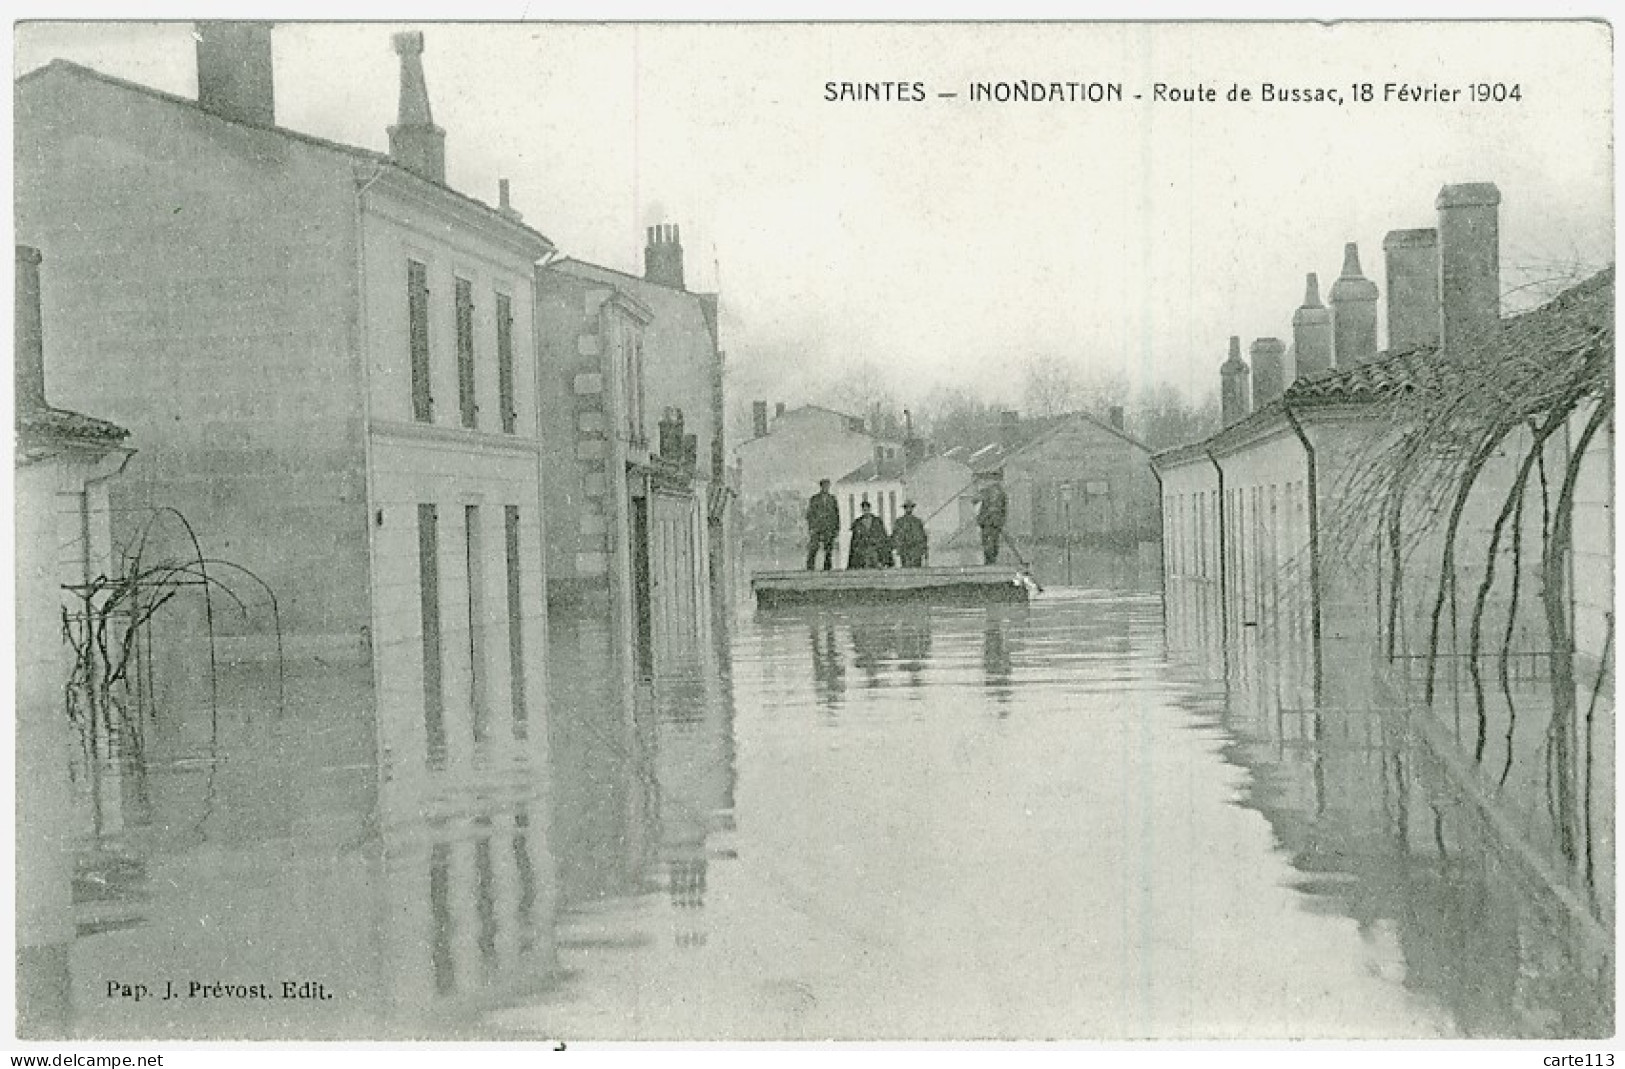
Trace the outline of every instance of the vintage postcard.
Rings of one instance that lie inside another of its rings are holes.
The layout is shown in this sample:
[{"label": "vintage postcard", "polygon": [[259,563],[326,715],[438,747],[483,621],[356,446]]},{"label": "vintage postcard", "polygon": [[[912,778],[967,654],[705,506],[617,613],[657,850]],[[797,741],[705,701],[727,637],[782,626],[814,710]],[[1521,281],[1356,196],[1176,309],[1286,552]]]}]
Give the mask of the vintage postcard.
[{"label": "vintage postcard", "polygon": [[1606,1040],[1615,1028],[1613,37],[1606,22],[21,22],[14,27],[16,1044],[30,1050],[86,1041],[965,1042]]}]

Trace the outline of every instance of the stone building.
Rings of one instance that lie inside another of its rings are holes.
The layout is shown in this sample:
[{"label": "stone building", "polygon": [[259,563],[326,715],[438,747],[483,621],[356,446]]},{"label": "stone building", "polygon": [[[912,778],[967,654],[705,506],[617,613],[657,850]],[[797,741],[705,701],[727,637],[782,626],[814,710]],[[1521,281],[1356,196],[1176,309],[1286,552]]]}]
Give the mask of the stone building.
[{"label": "stone building", "polygon": [[[167,1026],[87,987],[161,957],[176,976],[205,976],[251,941],[268,976],[304,976],[339,994],[309,1016],[308,1035],[390,1034],[404,1017],[427,1029],[439,1008],[466,1005],[549,954],[545,797],[543,445],[532,312],[533,267],[553,246],[505,203],[492,207],[446,185],[445,132],[432,119],[418,34],[397,34],[401,100],[385,154],[277,127],[269,25],[205,23],[197,26],[198,99],[179,98],[59,60],[21,77],[16,86],[16,205],[18,238],[51,250],[52,280],[43,307],[61,399],[128,425],[143,447],[112,494],[113,540],[128,546],[154,515],[148,557],[199,555],[253,573],[264,589],[230,571],[245,611],[193,591],[154,622],[158,667],[142,771],[148,787],[133,799],[107,865],[174,892],[118,900],[140,919],[99,917],[95,936],[76,942],[75,993],[88,1029],[106,1035],[164,1035]],[[188,1036],[276,1034],[262,1006],[221,1004],[184,1023]]]}]

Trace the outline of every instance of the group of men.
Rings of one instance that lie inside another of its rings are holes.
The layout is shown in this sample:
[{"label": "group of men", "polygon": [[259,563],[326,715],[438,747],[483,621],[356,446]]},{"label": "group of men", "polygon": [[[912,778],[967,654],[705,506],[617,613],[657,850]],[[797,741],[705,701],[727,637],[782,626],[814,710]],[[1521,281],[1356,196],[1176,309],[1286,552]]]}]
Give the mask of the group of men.
[{"label": "group of men", "polygon": [[[903,501],[903,514],[897,517],[890,533],[865,497],[852,524],[846,569],[890,568],[895,562],[905,569],[923,567],[929,555],[929,540],[924,522],[913,513],[917,505],[912,499]],[[819,553],[823,558],[822,570],[830,570],[841,523],[838,501],[829,491],[830,481],[824,478],[809,502],[806,514],[809,536],[806,568],[814,571]],[[985,564],[996,564],[1007,508],[1007,498],[996,473],[977,496],[978,520]]]}]

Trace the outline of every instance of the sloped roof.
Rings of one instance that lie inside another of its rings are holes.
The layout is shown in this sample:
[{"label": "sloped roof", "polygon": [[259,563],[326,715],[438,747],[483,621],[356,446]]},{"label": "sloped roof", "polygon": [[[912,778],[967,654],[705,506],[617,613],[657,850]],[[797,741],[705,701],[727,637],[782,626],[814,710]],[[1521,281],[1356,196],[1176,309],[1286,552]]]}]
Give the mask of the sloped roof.
[{"label": "sloped roof", "polygon": [[906,461],[902,456],[877,460],[871,459],[835,481],[841,483],[888,481],[900,481],[906,472]]},{"label": "sloped roof", "polygon": [[[1611,345],[1613,333],[1614,269],[1611,265],[1586,280],[1566,290],[1538,308],[1501,320],[1500,330],[1477,344],[1492,344],[1500,350],[1494,357],[1543,363],[1604,339]],[[1288,404],[1355,404],[1384,399],[1442,382],[1452,374],[1449,354],[1432,344],[1387,354],[1374,361],[1351,369],[1333,370],[1294,383],[1284,394]]]},{"label": "sloped roof", "polygon": [[501,224],[522,231],[551,249],[554,245],[547,237],[521,221],[448,185],[433,181],[402,166],[387,154],[330,140],[279,126],[240,123],[204,108],[196,101],[110,75],[58,57],[47,64],[15,79],[18,87],[54,72],[85,78],[187,109],[226,124],[248,130],[264,131],[288,140],[362,160],[381,166],[479,210]]},{"label": "sloped roof", "polygon": [[43,407],[24,405],[16,410],[16,432],[23,441],[76,441],[112,445],[124,440],[130,433],[127,429],[108,421],[69,410],[47,406]]},{"label": "sloped roof", "polygon": [[983,436],[969,441],[961,441],[948,448],[938,450],[936,454],[966,463],[976,473],[990,472],[999,468],[1016,455],[1041,444],[1067,425],[1080,419],[1150,454],[1150,449],[1137,439],[1088,412],[1080,410],[1056,416],[1021,420],[1000,437]]},{"label": "sloped roof", "polygon": [[[1170,459],[1219,441],[1240,439],[1290,409],[1373,403],[1444,385],[1459,368],[1439,346],[1428,344],[1380,355],[1376,360],[1351,368],[1333,369],[1295,381],[1280,398],[1200,442],[1174,447],[1157,454],[1156,459]],[[1499,321],[1500,329],[1475,344],[1496,346],[1495,358],[1545,363],[1595,345],[1613,346],[1614,264],[1534,309]]]}]

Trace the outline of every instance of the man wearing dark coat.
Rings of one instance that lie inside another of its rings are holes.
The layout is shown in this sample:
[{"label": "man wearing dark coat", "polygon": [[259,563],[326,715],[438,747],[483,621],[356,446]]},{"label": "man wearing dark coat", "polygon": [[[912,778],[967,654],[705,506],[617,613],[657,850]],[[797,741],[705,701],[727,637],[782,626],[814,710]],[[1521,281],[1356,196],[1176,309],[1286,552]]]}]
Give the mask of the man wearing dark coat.
[{"label": "man wearing dark coat", "polygon": [[997,563],[1002,532],[1006,519],[1008,500],[1002,484],[1002,471],[995,471],[990,474],[978,498],[977,524],[980,530],[985,564],[990,565]]},{"label": "man wearing dark coat", "polygon": [[915,502],[907,499],[903,504],[904,513],[894,521],[892,539],[902,568],[922,568],[928,555],[928,535],[924,523],[914,514]]},{"label": "man wearing dark coat", "polygon": [[840,518],[837,500],[829,491],[830,481],[822,478],[819,483],[819,491],[810,498],[806,513],[809,537],[806,565],[807,570],[813,570],[818,552],[823,549],[823,570],[831,570],[835,545],[840,529]]},{"label": "man wearing dark coat", "polygon": [[890,567],[892,562],[892,545],[882,520],[873,513],[871,503],[865,499],[861,505],[861,513],[852,525],[847,569],[880,568]]}]

